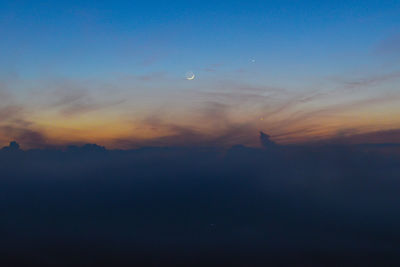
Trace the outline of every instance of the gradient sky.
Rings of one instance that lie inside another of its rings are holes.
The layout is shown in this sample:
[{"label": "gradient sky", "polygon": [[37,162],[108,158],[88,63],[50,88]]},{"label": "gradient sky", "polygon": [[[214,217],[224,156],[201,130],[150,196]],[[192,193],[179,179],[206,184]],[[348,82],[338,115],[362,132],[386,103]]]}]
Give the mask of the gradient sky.
[{"label": "gradient sky", "polygon": [[[363,142],[400,142],[400,8],[400,1],[139,1],[12,1],[2,0],[0,6],[0,145],[15,139],[27,148],[78,143],[96,143],[110,147],[126,148],[147,145],[230,145],[235,144],[258,145],[257,137],[260,130],[267,132],[279,143],[295,143],[326,139],[362,137]],[[187,81],[184,74],[191,70],[197,75],[194,81]]]}]

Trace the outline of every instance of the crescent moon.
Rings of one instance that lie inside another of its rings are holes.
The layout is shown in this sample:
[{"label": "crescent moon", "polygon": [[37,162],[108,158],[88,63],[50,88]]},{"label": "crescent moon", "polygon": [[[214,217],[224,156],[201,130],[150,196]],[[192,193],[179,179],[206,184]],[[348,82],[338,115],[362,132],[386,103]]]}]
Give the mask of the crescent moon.
[{"label": "crescent moon", "polygon": [[189,80],[194,80],[195,79],[195,75],[192,71],[188,71],[185,76],[186,76],[186,79]]}]

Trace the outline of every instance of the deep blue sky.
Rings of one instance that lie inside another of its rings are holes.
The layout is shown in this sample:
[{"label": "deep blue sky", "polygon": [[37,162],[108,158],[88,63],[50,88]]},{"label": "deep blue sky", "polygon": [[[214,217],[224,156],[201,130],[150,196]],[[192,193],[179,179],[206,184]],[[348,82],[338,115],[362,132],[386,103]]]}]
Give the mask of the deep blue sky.
[{"label": "deep blue sky", "polygon": [[11,64],[18,72],[34,75],[49,71],[64,75],[83,75],[117,71],[167,70],[176,74],[187,68],[202,68],[210,64],[229,64],[230,68],[243,68],[249,58],[256,58],[262,68],[275,72],[279,75],[294,71],[298,67],[303,68],[297,71],[309,73],[338,71],[342,69],[358,67],[364,63],[366,56],[377,42],[397,32],[400,22],[400,1],[347,1],[128,1],[1,1],[0,7],[2,40],[1,45],[2,68],[6,68],[5,64]]}]

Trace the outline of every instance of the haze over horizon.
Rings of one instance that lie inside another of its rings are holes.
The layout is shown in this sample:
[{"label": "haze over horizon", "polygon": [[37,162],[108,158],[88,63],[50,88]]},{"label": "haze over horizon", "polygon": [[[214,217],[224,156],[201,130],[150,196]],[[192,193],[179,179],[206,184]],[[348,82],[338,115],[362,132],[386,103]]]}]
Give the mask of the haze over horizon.
[{"label": "haze over horizon", "polygon": [[[257,132],[266,131],[278,144],[292,144],[312,142],[318,140],[346,140],[351,143],[364,143],[400,142],[400,3],[396,1],[337,1],[333,2],[307,1],[217,1],[172,1],[121,2],[101,1],[62,1],[41,3],[34,1],[1,1],[0,6],[0,31],[2,38],[0,45],[0,147],[16,139],[23,147],[34,148],[81,143],[95,143],[112,148],[130,148],[149,145],[161,146],[196,145],[230,146],[236,144],[259,146]],[[189,71],[195,75],[192,81],[185,76]]]}]

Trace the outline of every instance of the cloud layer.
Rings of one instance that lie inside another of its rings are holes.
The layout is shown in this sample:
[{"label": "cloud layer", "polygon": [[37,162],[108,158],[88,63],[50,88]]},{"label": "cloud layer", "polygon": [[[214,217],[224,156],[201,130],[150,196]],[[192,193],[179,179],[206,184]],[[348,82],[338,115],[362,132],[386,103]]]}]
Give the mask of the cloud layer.
[{"label": "cloud layer", "polygon": [[[228,146],[240,143],[253,146],[259,146],[257,136],[259,131],[268,132],[273,140],[279,143],[296,143],[335,138],[345,131],[347,135],[370,136],[380,132],[400,128],[400,122],[394,115],[399,113],[400,94],[394,89],[400,78],[398,71],[384,74],[358,78],[338,78],[327,80],[317,88],[297,90],[275,86],[260,86],[244,82],[224,81],[208,83],[200,81],[194,90],[188,90],[184,87],[173,90],[169,87],[173,79],[166,73],[162,75],[163,82],[151,80],[154,75],[133,76],[120,79],[81,80],[77,79],[48,79],[24,82],[18,79],[3,81],[0,93],[0,142],[4,144],[11,140],[16,139],[25,147],[57,146],[83,142],[98,143],[112,147],[127,148],[141,146],[193,145],[212,146]],[[24,94],[14,89],[24,87]],[[387,88],[381,92],[377,92],[375,88]]]}]

